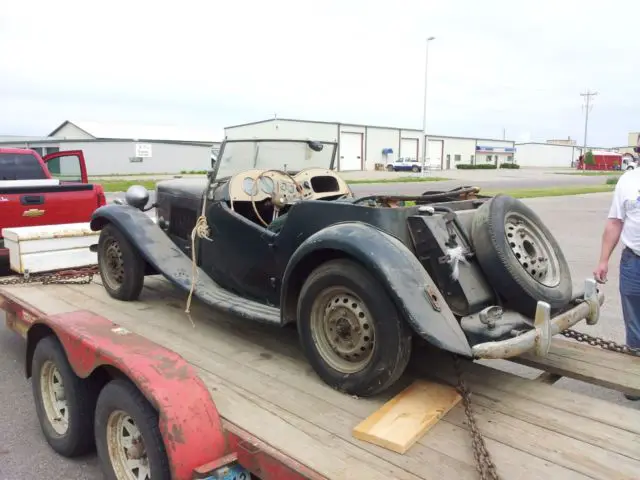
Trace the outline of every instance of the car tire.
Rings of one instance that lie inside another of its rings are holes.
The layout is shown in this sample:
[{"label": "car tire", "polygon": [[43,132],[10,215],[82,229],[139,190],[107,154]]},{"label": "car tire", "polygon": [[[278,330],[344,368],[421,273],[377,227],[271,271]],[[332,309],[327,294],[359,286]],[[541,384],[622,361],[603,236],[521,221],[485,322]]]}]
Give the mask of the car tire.
[{"label": "car tire", "polygon": [[420,168],[419,167],[414,165],[413,167],[412,165],[412,170],[415,174],[416,173],[420,171]]},{"label": "car tire", "polygon": [[389,172],[393,172],[395,170],[393,166],[391,165],[387,165],[386,170]]},{"label": "car tire", "polygon": [[494,285],[497,291],[513,309],[529,317],[534,315],[538,300],[548,302],[553,309],[565,307],[572,298],[572,281],[569,266],[556,239],[533,210],[519,200],[506,195],[498,195],[482,205],[476,212],[471,225],[471,239],[477,260],[489,282]]},{"label": "car tire", "polygon": [[368,271],[357,263],[347,259],[336,259],[323,264],[312,271],[304,283],[299,296],[297,309],[299,338],[304,352],[313,369],[324,382],[342,392],[363,397],[379,393],[395,383],[405,370],[411,354],[411,332],[384,288]]},{"label": "car tire", "polygon": [[142,442],[142,448],[137,452],[147,457],[143,464],[149,467],[149,478],[156,480],[171,480],[171,475],[169,463],[159,426],[158,413],[133,383],[126,379],[116,379],[111,381],[104,387],[99,395],[95,411],[95,442],[105,478],[109,480],[117,480],[121,478],[146,478],[139,472],[135,475],[127,471],[132,466],[127,464],[127,455],[131,455],[131,438]]},{"label": "car tire", "polygon": [[111,297],[123,301],[132,301],[137,300],[143,287],[146,267],[145,261],[136,249],[117,227],[108,223],[101,231],[98,246],[98,262],[103,286]]},{"label": "car tire", "polygon": [[93,442],[94,435],[93,422],[94,410],[96,403],[97,389],[90,379],[82,379],[75,374],[68,361],[65,351],[57,338],[52,335],[41,339],[36,345],[32,359],[31,369],[32,373],[32,387],[36,412],[43,433],[48,443],[54,451],[65,457],[75,457],[91,452],[95,446]]}]

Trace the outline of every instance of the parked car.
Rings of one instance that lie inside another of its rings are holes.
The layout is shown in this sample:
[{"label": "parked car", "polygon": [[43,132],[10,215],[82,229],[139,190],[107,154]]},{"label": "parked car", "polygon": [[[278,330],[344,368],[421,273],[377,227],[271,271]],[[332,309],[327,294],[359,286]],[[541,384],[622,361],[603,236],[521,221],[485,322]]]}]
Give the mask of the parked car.
[{"label": "parked car", "polygon": [[422,166],[417,159],[413,158],[406,157],[402,157],[392,162],[387,163],[386,167],[387,171],[407,171],[418,172],[422,171]]},{"label": "parked car", "polygon": [[57,152],[42,157],[32,149],[0,148],[0,266],[7,267],[9,251],[5,249],[1,233],[4,227],[21,227],[85,222],[89,221],[94,210],[106,204],[106,199],[102,186],[88,183],[87,172],[83,152],[78,150]]},{"label": "parked car", "polygon": [[[223,142],[215,168],[203,179],[172,179],[156,184],[156,203],[148,206],[149,194],[141,185],[128,189],[125,204],[103,206],[94,213],[90,228],[101,231],[97,248],[101,276],[108,295],[127,302],[139,298],[145,275],[161,274],[208,305],[243,318],[280,326],[296,323],[302,348],[315,371],[326,383],[343,392],[363,396],[375,394],[392,385],[406,368],[415,336],[441,349],[470,358],[505,358],[529,351],[546,355],[553,335],[585,318],[592,324],[598,321],[601,297],[592,279],[585,282],[585,292],[573,294],[569,266],[556,240],[535,213],[521,201],[505,195],[485,197],[472,187],[429,192],[417,196],[377,195],[356,198],[346,182],[335,171],[336,143],[297,140],[239,139]],[[156,207],[157,223],[142,211]],[[415,205],[399,206],[404,201],[415,201]]]}]

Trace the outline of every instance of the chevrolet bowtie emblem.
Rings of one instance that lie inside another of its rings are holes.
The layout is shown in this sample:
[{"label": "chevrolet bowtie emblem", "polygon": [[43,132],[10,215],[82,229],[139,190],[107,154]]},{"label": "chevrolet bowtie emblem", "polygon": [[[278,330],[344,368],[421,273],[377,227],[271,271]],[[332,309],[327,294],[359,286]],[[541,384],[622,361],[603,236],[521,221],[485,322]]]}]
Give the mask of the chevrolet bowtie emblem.
[{"label": "chevrolet bowtie emblem", "polygon": [[45,212],[45,210],[35,209],[31,209],[24,211],[22,215],[24,217],[30,217],[30,218],[42,216]]}]

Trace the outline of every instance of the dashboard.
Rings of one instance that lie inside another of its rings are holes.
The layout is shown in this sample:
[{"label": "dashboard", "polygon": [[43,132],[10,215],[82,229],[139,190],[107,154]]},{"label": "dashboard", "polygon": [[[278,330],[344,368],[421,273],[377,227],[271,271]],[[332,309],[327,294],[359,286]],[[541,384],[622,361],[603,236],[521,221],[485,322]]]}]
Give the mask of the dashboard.
[{"label": "dashboard", "polygon": [[330,197],[339,197],[345,195],[351,197],[352,193],[345,181],[330,169],[310,168],[301,171],[291,177],[280,171],[258,169],[248,170],[235,175],[229,182],[229,194],[231,202],[250,201],[260,202],[277,196],[281,203],[289,203],[302,200],[318,200]]}]

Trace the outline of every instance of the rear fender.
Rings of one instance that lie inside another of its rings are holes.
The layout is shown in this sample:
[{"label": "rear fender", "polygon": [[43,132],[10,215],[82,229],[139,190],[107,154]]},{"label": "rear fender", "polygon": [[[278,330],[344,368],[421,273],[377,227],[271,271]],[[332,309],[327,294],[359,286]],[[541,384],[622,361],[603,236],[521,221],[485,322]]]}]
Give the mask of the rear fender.
[{"label": "rear fender", "polygon": [[398,309],[415,332],[436,347],[467,356],[471,356],[471,348],[458,322],[430,276],[412,252],[398,239],[370,225],[362,223],[349,222],[335,224],[316,233],[303,242],[291,257],[284,273],[281,299],[283,324],[291,321],[290,315],[291,309],[286,307],[296,304],[301,285],[312,269],[318,266],[318,259],[331,258],[338,256],[349,257],[359,262],[382,283]]}]

